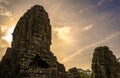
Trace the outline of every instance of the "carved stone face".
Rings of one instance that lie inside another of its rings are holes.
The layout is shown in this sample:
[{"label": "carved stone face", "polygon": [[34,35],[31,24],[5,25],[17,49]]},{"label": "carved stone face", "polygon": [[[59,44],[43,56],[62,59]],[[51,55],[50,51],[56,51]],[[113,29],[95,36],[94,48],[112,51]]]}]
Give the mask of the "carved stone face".
[{"label": "carved stone face", "polygon": [[34,27],[32,31],[32,35],[31,40],[32,40],[32,44],[37,46],[40,47],[46,47],[46,48],[50,47],[51,41],[51,26],[48,24],[43,24],[40,20],[40,22],[32,26],[34,26]]},{"label": "carved stone face", "polygon": [[44,40],[45,34],[47,33],[44,33],[44,28],[41,26],[43,25],[37,24],[35,25],[34,26],[32,33],[32,37],[31,41],[32,39],[32,44],[36,45],[36,46],[40,47],[45,46],[43,45],[45,41]]}]

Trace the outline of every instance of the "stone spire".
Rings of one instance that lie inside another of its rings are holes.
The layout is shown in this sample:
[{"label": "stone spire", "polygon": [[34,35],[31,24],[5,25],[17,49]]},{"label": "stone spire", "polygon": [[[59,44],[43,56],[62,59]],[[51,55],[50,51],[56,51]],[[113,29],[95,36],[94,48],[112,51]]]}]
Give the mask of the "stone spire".
[{"label": "stone spire", "polygon": [[45,11],[43,7],[39,5],[35,5],[30,9],[21,17],[16,26],[13,33],[13,39],[11,47],[7,49],[6,53],[2,59],[0,63],[0,78],[65,78],[65,70],[64,65],[59,63],[56,58],[50,50],[51,40],[51,29],[50,20],[49,20],[47,12]]},{"label": "stone spire", "polygon": [[[37,47],[41,48],[45,48],[49,50],[50,50],[51,38],[51,29],[50,20],[49,20],[47,12],[46,12],[42,6],[36,5],[34,6],[23,15],[23,17],[21,17],[17,24],[15,29],[13,33],[13,37],[12,48],[19,49],[20,49],[20,48],[22,44],[25,48],[29,49],[32,47],[29,45],[35,45]],[[24,45],[23,42],[26,42]]]},{"label": "stone spire", "polygon": [[119,63],[118,63],[116,58],[113,54],[112,51],[110,51],[108,47],[104,46],[102,47],[97,47],[94,51],[92,62],[92,69],[93,71],[92,78],[120,78],[120,67]]}]

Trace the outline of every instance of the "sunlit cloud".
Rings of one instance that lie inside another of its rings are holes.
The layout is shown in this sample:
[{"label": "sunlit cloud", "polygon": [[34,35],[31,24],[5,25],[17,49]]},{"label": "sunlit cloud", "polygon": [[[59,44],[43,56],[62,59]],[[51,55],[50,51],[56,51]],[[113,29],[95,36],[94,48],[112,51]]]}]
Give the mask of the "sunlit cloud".
[{"label": "sunlit cloud", "polygon": [[86,31],[91,29],[94,25],[92,24],[88,26],[85,26],[82,31]]},{"label": "sunlit cloud", "polygon": [[12,15],[13,14],[9,12],[11,11],[6,10],[8,9],[2,6],[0,6],[0,15],[5,16],[11,17]]},{"label": "sunlit cloud", "polygon": [[0,25],[1,27],[1,31],[4,32],[5,32],[5,31],[7,28],[8,27],[4,25]]},{"label": "sunlit cloud", "polygon": [[6,16],[12,16],[12,14],[10,12],[6,11],[2,12],[1,11],[1,15]]},{"label": "sunlit cloud", "polygon": [[0,0],[0,3],[3,3],[8,5],[9,3],[9,1],[7,0]]},{"label": "sunlit cloud", "polygon": [[112,39],[118,36],[120,36],[120,32],[116,32],[116,33],[111,34],[106,37],[102,40],[97,42],[85,47],[80,49],[69,56],[68,56],[62,60],[60,61],[63,63],[65,63],[71,60],[72,60],[72,58],[76,56],[86,50],[99,45],[100,44],[107,42]]},{"label": "sunlit cloud", "polygon": [[83,13],[85,11],[81,10],[80,9],[79,13]]},{"label": "sunlit cloud", "polygon": [[7,26],[4,25],[0,25],[0,61],[3,55],[4,55],[5,51],[9,44],[6,40],[2,39],[2,36],[3,38],[6,34],[7,27],[6,29]]},{"label": "sunlit cloud", "polygon": [[63,27],[56,27],[52,29],[56,32],[57,32],[57,34],[58,38],[65,41],[66,42],[70,43],[72,41],[71,37],[72,38],[70,34],[71,30],[71,28],[67,26]]},{"label": "sunlit cloud", "polygon": [[60,0],[59,4],[56,6],[52,12],[54,14],[60,7],[63,1],[64,0]]},{"label": "sunlit cloud", "polygon": [[7,35],[6,35],[1,38],[5,40],[10,43],[11,43],[12,39],[12,34],[15,27],[16,26],[13,26],[8,30]]}]

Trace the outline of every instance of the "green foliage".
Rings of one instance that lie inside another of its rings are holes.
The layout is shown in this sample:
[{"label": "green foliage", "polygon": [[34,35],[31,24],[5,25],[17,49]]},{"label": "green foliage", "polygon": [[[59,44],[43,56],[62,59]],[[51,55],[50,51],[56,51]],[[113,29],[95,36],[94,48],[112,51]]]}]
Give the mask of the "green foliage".
[{"label": "green foliage", "polygon": [[69,68],[68,73],[72,74],[70,75],[78,76],[76,77],[74,78],[91,78],[91,73],[88,72],[89,70],[78,69],[75,67],[70,69]]},{"label": "green foliage", "polygon": [[74,75],[75,78],[80,78],[80,74],[77,69],[76,67],[69,69],[69,74],[70,72],[73,76]]},{"label": "green foliage", "polygon": [[80,78],[90,78],[91,76],[83,72],[80,72]]},{"label": "green foliage", "polygon": [[78,74],[77,68],[75,67],[73,68],[72,68],[68,70],[70,73],[74,73],[77,72]]}]

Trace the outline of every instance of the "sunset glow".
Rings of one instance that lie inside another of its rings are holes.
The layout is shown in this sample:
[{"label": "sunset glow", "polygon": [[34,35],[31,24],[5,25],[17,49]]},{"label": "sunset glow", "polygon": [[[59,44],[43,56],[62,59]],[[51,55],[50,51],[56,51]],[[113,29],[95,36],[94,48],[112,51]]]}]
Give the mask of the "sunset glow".
[{"label": "sunset glow", "polygon": [[7,35],[3,37],[2,38],[8,42],[11,43],[12,39],[12,34],[15,27],[16,26],[12,26],[8,31]]},{"label": "sunset glow", "polygon": [[29,0],[29,3],[28,0],[0,0],[0,24],[1,28],[0,33],[0,52],[0,58],[2,58],[2,57],[5,52],[5,51],[10,44],[12,40],[12,34],[16,24],[17,24],[18,20],[22,17],[25,12],[33,6],[37,4],[38,5],[42,5],[47,12],[49,16],[51,27],[52,25],[52,39],[51,50],[60,62],[64,64],[66,68],[70,68],[75,66],[79,68],[88,69],[92,68],[91,67],[92,58],[93,54],[95,48],[99,46],[108,46],[114,53],[117,57],[120,57],[120,47],[119,49],[120,43],[120,0]]}]

